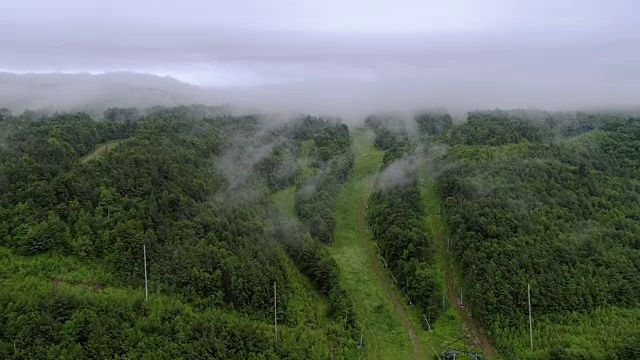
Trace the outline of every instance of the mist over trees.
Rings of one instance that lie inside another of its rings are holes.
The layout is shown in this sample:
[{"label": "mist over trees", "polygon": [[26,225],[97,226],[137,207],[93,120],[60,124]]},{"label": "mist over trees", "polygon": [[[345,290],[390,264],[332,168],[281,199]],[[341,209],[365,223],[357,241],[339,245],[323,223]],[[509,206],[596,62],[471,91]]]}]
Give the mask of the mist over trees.
[{"label": "mist over trees", "polygon": [[367,206],[368,224],[373,238],[380,250],[380,254],[397,280],[399,286],[420,309],[421,313],[428,314],[434,322],[440,313],[441,303],[440,299],[441,289],[436,277],[435,260],[435,241],[428,237],[422,220],[426,214],[426,207],[420,196],[418,160],[415,156],[416,139],[411,139],[403,122],[393,119],[370,116],[364,122],[375,134],[374,143],[377,148],[384,150],[383,167],[376,181],[375,190]]},{"label": "mist over trees", "polygon": [[0,360],[60,359],[405,360],[640,360],[640,0],[290,1],[155,1],[7,0],[0,8]]},{"label": "mist over trees", "polygon": [[[108,358],[112,357],[207,358],[359,358],[363,353],[358,340],[365,329],[331,248],[336,231],[336,201],[356,169],[352,126],[339,119],[304,115],[285,119],[254,115],[229,115],[220,107],[196,105],[171,107],[107,107],[99,119],[84,113],[15,113],[0,108],[0,356],[8,358]],[[412,116],[372,115],[363,123],[382,159],[371,197],[366,201],[365,222],[398,286],[421,314],[428,314],[433,326],[440,326],[443,290],[442,248],[427,221],[434,204],[442,205],[441,224],[451,243],[451,258],[459,272],[457,287],[465,289],[465,309],[480,323],[505,358],[556,359],[627,359],[639,356],[640,228],[639,119],[622,112],[564,112],[493,110],[470,112],[463,123],[444,112],[421,112]],[[526,284],[531,284],[535,351],[528,351]],[[142,247],[146,247],[149,300],[145,301]],[[289,193],[290,215],[274,198]],[[434,199],[425,199],[425,189],[432,186]],[[278,340],[274,335],[274,315],[278,322]],[[274,282],[278,296],[274,310]]]},{"label": "mist over trees", "polygon": [[[287,250],[331,302],[330,313],[343,324],[346,298],[338,287],[335,263],[302,232],[272,226],[270,189],[293,180],[291,173],[281,177],[280,155],[286,145],[278,145],[270,156],[273,162],[264,161],[251,168],[241,184],[234,184],[214,164],[235,148],[232,141],[241,137],[267,142],[260,134],[262,126],[256,116],[197,118],[199,107],[158,109],[143,117],[128,109],[110,109],[103,120],[95,121],[85,114],[62,114],[36,120],[16,118],[3,111],[0,123],[7,135],[0,156],[0,244],[3,254],[2,267],[9,270],[16,264],[47,264],[58,270],[40,270],[26,277],[19,272],[4,272],[9,278],[3,284],[0,352],[8,356],[14,354],[13,345],[16,341],[20,354],[47,356],[109,357],[166,351],[165,356],[189,357],[196,353],[225,358],[239,358],[278,353],[289,356],[305,349],[303,343],[275,344],[265,331],[273,312],[273,282],[278,284],[278,309],[283,335],[299,321],[288,314],[291,282],[282,260],[279,243],[287,244]],[[146,245],[150,291],[167,310],[141,302],[139,296],[107,298],[77,290],[83,286],[96,289],[135,289],[141,286],[143,268],[142,246]],[[131,345],[138,341],[123,329],[130,327],[156,333],[148,327],[163,326],[174,334],[150,338],[164,345],[150,348]],[[238,202],[218,201],[216,195],[232,185],[255,195]],[[335,336],[318,342],[334,341],[334,354],[340,354],[344,342],[351,341],[343,325],[336,325]],[[88,267],[75,281],[64,275],[64,263],[71,261],[73,267]],[[85,162],[84,157],[106,143],[118,144],[103,154]],[[29,292],[27,300],[20,284],[30,278],[39,293]],[[303,327],[293,331],[317,337],[314,329]],[[103,318],[105,310],[120,314]],[[178,344],[175,335],[187,340]]]},{"label": "mist over trees", "polygon": [[[455,127],[449,133],[441,134],[439,139],[450,146],[450,150],[440,161],[442,168],[435,181],[445,204],[453,251],[464,273],[464,285],[474,314],[491,333],[506,354],[514,350],[513,337],[507,334],[514,329],[522,329],[527,320],[527,282],[532,285],[532,308],[537,317],[537,331],[551,330],[554,323],[568,322],[572,314],[580,313],[589,318],[601,308],[638,309],[640,257],[637,238],[639,202],[637,184],[638,170],[638,118],[611,114],[563,113],[534,113],[489,111],[470,113],[468,122]],[[621,328],[617,336],[604,336],[590,347],[540,334],[538,340],[548,347],[557,348],[549,354],[550,358],[626,358],[624,354],[637,354],[638,327]],[[619,357],[597,356],[591,352],[599,348],[612,349]],[[609,319],[627,316],[613,311]],[[628,344],[616,348],[620,342]]]}]

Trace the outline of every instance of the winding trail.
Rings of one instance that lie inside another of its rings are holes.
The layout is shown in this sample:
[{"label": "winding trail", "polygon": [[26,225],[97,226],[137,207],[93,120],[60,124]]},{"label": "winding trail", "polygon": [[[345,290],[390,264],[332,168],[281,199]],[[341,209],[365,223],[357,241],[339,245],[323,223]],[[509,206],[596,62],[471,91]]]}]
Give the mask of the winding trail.
[{"label": "winding trail", "polygon": [[340,270],[340,281],[353,300],[364,342],[364,356],[368,359],[430,359],[434,356],[433,352],[463,336],[468,344],[484,352],[487,359],[498,359],[497,352],[477,322],[470,315],[467,310],[459,305],[454,281],[456,273],[451,256],[447,251],[445,226],[435,211],[439,208],[432,184],[423,187],[423,194],[431,215],[425,219],[437,244],[438,262],[446,283],[448,301],[459,315],[459,319],[445,316],[436,323],[435,332],[429,333],[421,328],[421,314],[414,309],[409,307],[401,293],[393,285],[390,274],[379,259],[364,216],[365,204],[372,192],[376,175],[381,169],[383,153],[375,148],[369,134],[363,129],[352,132],[353,149],[355,156],[355,168],[353,176],[342,188],[336,203],[336,226],[333,242],[329,249]]},{"label": "winding trail", "polygon": [[362,130],[356,130],[353,134],[353,148],[355,156],[355,173],[342,189],[336,205],[337,222],[334,237],[334,243],[330,246],[330,250],[340,269],[341,282],[354,301],[354,305],[360,324],[364,341],[365,356],[370,359],[424,359],[428,357],[423,349],[415,324],[411,321],[405,301],[391,283],[389,274],[377,258],[375,247],[370,238],[363,212],[365,205],[373,189],[374,180],[382,162],[382,152],[374,148],[368,134]]},{"label": "winding trail", "polygon": [[81,163],[85,164],[86,163],[91,160],[98,158],[119,145],[128,139],[119,139],[117,140],[112,140],[105,143],[99,144],[96,146],[93,152],[80,159]]}]

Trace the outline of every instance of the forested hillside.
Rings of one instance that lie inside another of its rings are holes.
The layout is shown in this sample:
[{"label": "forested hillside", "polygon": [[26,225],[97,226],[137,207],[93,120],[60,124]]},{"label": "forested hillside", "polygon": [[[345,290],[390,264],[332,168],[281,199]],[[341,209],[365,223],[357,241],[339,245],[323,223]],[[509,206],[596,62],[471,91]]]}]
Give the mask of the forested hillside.
[{"label": "forested hillside", "polygon": [[[450,132],[430,134],[432,140],[450,147],[447,155],[438,161],[437,188],[445,204],[453,251],[463,273],[463,287],[474,316],[480,320],[507,358],[566,359],[630,359],[640,357],[640,333],[639,318],[640,270],[639,222],[640,202],[640,124],[639,119],[605,114],[489,111],[469,113],[468,122],[455,126]],[[531,284],[531,296],[534,332],[534,352],[529,352],[528,333],[527,284]]]},{"label": "forested hillside", "polygon": [[307,159],[309,166],[318,169],[317,174],[308,179],[303,183],[299,183],[296,193],[296,210],[301,220],[308,225],[311,236],[322,243],[330,243],[332,238],[336,223],[334,211],[336,198],[341,184],[345,182],[352,170],[354,161],[353,154],[350,148],[350,139],[347,125],[324,120],[320,118],[307,117],[292,130],[292,137],[297,140],[313,140],[315,146],[314,150]]},{"label": "forested hillside", "polygon": [[374,143],[377,148],[385,151],[383,159],[383,168],[376,181],[375,190],[370,199],[367,210],[368,222],[373,238],[380,250],[380,254],[402,290],[418,306],[423,314],[428,314],[433,323],[441,313],[441,290],[437,280],[435,265],[435,242],[428,237],[422,219],[427,211],[421,199],[418,181],[418,159],[415,153],[415,140],[410,140],[408,132],[403,123],[391,118],[373,116],[366,118],[365,123],[375,134]]},{"label": "forested hillside", "polygon": [[[272,178],[281,179],[273,189],[278,190],[293,185],[295,218],[301,221],[301,225],[282,215],[276,219],[276,236],[299,269],[328,300],[328,315],[354,336],[357,336],[358,324],[351,301],[339,280],[339,270],[335,261],[330,255],[325,246],[331,241],[336,222],[335,201],[342,184],[351,173],[354,161],[350,146],[350,138],[348,126],[336,120],[326,120],[317,117],[305,116],[272,130],[273,136],[277,136],[284,145],[275,148],[269,157],[258,164],[268,182]],[[282,177],[283,164],[288,164],[287,170]],[[305,153],[303,147],[305,142],[310,146]]]},{"label": "forested hillside", "polygon": [[[298,169],[287,161],[297,149],[291,141],[266,130],[257,116],[232,117],[228,116],[202,117],[196,106],[166,109],[156,108],[143,118],[128,111],[109,111],[103,120],[95,121],[83,114],[63,114],[34,119],[27,115],[16,118],[4,110],[0,118],[3,140],[0,156],[0,301],[0,356],[4,358],[109,358],[113,357],[206,358],[312,358],[345,357],[357,347],[345,327],[339,301],[332,302],[331,316],[341,318],[341,322],[314,325],[297,316],[288,302],[303,295],[293,279],[294,274],[283,259],[283,244],[304,273],[312,275],[310,257],[322,266],[322,253],[300,233],[274,225],[270,191],[294,183]],[[313,279],[319,289],[329,297],[345,299],[336,288],[335,264],[323,265],[330,272]],[[116,141],[119,145],[98,156],[82,161],[101,143]],[[144,281],[143,244],[147,250],[149,301],[144,302]],[[278,341],[273,334],[274,282],[277,286]]]},{"label": "forested hillside", "polygon": [[[392,116],[369,116],[356,132],[340,120],[304,115],[289,119],[222,115],[220,107],[182,106],[173,108],[109,108],[99,120],[82,113],[44,115],[29,110],[19,116],[0,108],[0,357],[10,359],[53,358],[95,358],[338,359],[442,356],[455,349],[457,356],[515,359],[568,359],[619,360],[640,357],[640,118],[614,113],[565,113],[534,111],[475,111],[459,123],[446,113],[421,113],[406,121]],[[527,285],[531,286],[533,351],[530,344]]]}]

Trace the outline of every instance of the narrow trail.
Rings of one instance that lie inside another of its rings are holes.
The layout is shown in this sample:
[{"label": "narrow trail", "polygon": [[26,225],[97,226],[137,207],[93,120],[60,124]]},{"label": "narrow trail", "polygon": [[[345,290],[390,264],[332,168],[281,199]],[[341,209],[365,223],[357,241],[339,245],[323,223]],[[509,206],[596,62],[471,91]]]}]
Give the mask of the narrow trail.
[{"label": "narrow trail", "polygon": [[98,158],[103,155],[107,152],[120,145],[122,142],[128,139],[120,139],[118,140],[114,140],[104,143],[100,144],[96,146],[93,152],[80,159],[81,163],[85,164],[91,160]]},{"label": "narrow trail", "polygon": [[355,156],[355,170],[351,179],[346,183],[341,191],[336,204],[336,226],[333,243],[329,248],[340,269],[341,282],[354,301],[354,306],[357,314],[364,339],[365,358],[370,359],[427,359],[416,322],[412,322],[411,315],[400,293],[393,287],[389,273],[382,265],[369,234],[363,211],[372,191],[376,175],[382,163],[382,152],[374,148],[372,141],[366,132],[358,130],[353,133],[353,148]]},{"label": "narrow trail", "polygon": [[[452,263],[451,254],[448,253],[446,236],[443,233],[442,225],[437,217],[433,215],[428,215],[428,222],[436,241],[438,254],[443,260],[443,267],[447,290],[447,296],[449,303],[453,305],[460,316],[462,324],[462,329],[467,339],[466,341],[471,345],[482,350],[488,359],[498,359],[498,355],[497,351],[490,341],[488,337],[479,324],[469,313],[467,309],[460,304],[459,299],[459,294],[454,285],[454,279],[456,275],[456,271]],[[435,214],[436,206],[433,199],[434,194],[428,194],[427,198],[431,203],[429,214]]]}]

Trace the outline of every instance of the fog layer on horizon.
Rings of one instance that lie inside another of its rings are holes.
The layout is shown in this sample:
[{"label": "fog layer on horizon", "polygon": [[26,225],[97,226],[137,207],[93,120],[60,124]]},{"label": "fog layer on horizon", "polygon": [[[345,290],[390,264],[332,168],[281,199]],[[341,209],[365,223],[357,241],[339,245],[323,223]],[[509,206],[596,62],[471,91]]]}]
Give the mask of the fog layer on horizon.
[{"label": "fog layer on horizon", "polygon": [[[190,0],[182,2],[150,1],[95,3],[76,0],[62,0],[54,4],[41,0],[27,0],[4,5],[0,17],[0,71],[21,73],[94,72],[124,71],[169,76],[202,88],[147,79],[152,85],[137,81],[133,88],[157,94],[160,104],[199,102],[214,104],[228,102],[273,111],[293,111],[351,114],[436,106],[459,109],[498,107],[539,107],[555,109],[586,107],[637,106],[640,87],[640,26],[634,15],[640,13],[640,4],[630,0],[597,1],[547,0],[491,0],[480,3],[469,0],[445,2],[409,0],[397,1],[307,1],[279,0],[266,4],[253,0],[230,2]],[[65,106],[89,101],[105,103],[115,96],[117,105],[146,104],[154,99],[132,99],[127,92],[117,95],[124,82],[100,77],[107,85],[87,85],[87,80],[76,82],[77,90],[66,77],[66,85],[33,95],[41,99],[31,102],[21,99],[32,86],[19,86],[3,77],[0,86],[0,102],[17,108],[36,105]]]}]

